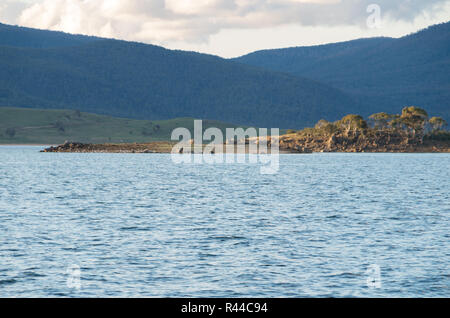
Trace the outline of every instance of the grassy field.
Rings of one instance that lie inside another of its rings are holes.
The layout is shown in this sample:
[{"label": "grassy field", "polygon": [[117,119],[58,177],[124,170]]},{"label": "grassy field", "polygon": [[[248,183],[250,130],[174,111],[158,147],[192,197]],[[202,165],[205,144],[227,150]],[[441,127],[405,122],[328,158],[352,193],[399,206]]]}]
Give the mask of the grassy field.
[{"label": "grassy field", "polygon": [[[50,110],[0,107],[0,144],[60,144],[67,140],[85,143],[131,143],[136,142],[140,143],[170,140],[173,129],[183,126],[193,132],[194,120],[190,118],[181,118],[169,120],[159,121],[135,120],[105,116],[69,110]],[[215,121],[203,120],[203,128],[216,127],[223,131],[227,128],[234,128],[238,126]]]}]

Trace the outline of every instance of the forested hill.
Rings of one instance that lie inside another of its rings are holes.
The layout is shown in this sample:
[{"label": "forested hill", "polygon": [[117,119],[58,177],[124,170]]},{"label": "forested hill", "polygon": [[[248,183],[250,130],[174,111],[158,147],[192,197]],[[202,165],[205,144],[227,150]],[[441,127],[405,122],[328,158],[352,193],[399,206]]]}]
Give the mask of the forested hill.
[{"label": "forested hill", "polygon": [[353,99],[340,91],[315,81],[287,74],[264,70],[208,55],[179,51],[174,51],[155,46],[129,42],[70,35],[57,32],[35,30],[4,25],[0,25],[0,106],[67,109],[124,117],[155,120],[179,117],[190,117],[221,120],[233,123],[266,127],[299,128],[313,124],[320,118],[339,119],[343,114],[360,111]]},{"label": "forested hill", "polygon": [[363,115],[381,111],[391,112],[400,107],[407,105],[416,105],[425,107],[431,111],[450,120],[450,22],[430,27],[417,33],[397,39],[385,38],[372,38],[340,43],[309,47],[298,47],[283,49],[259,51],[234,60],[249,65],[261,67],[274,71],[279,71],[316,80],[325,83],[342,90],[358,99],[364,106]]},{"label": "forested hill", "polygon": [[67,34],[62,32],[50,31],[14,26],[3,24],[0,23],[0,46],[7,46],[29,48],[50,48],[61,47],[76,46],[82,44],[101,40],[101,38],[88,36]]}]

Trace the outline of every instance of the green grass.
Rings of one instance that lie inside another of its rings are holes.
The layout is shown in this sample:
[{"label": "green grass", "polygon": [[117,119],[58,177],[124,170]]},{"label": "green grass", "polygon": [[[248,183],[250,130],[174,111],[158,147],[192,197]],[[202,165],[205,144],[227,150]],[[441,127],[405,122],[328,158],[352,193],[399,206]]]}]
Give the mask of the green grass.
[{"label": "green grass", "polygon": [[[170,141],[172,130],[179,127],[186,127],[193,133],[194,122],[193,118],[181,118],[159,121],[135,120],[78,112],[71,110],[51,110],[35,109],[0,107],[0,144],[60,144],[67,140],[86,143],[141,143],[157,141]],[[216,127],[225,132],[225,128],[234,128],[238,126],[217,121],[209,120],[203,120],[203,128]]]}]

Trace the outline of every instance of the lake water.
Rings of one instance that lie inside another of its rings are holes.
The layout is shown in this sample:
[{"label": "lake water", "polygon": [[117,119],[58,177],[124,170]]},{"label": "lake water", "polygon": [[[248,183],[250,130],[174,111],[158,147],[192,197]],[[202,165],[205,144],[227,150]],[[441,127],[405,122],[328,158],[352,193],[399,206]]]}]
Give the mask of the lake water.
[{"label": "lake water", "polygon": [[280,155],[280,173],[261,176],[259,166],[250,164],[174,165],[169,155],[115,154],[39,154],[40,147],[0,147],[0,297],[95,297],[99,296],[148,297],[350,297],[431,297],[450,296],[450,154],[336,154]]}]

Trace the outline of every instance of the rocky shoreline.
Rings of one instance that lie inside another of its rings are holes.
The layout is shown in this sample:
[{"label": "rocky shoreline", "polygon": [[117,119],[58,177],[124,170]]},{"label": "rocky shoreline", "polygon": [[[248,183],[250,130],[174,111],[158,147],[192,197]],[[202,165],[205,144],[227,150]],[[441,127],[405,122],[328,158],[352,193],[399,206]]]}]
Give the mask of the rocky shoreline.
[{"label": "rocky shoreline", "polygon": [[174,144],[167,142],[157,142],[141,144],[136,143],[128,144],[87,144],[76,142],[65,142],[64,144],[57,146],[53,146],[40,151],[46,153],[140,153],[144,154],[155,153],[170,153],[170,152]]},{"label": "rocky shoreline", "polygon": [[299,135],[293,134],[280,137],[280,149],[302,152],[335,152],[358,153],[368,152],[371,153],[434,153],[438,152],[443,153],[450,153],[450,141],[424,140],[420,140],[399,134],[385,131],[377,131],[371,134],[365,134],[359,130],[346,133],[336,133],[329,136],[325,136],[321,137],[317,136]]},{"label": "rocky shoreline", "polygon": [[[87,144],[76,142],[65,142],[64,144],[47,148],[41,151],[44,153],[131,153],[135,154],[166,153],[171,153],[177,143],[173,142],[156,142],[140,144],[136,143],[110,144]],[[182,153],[194,152],[194,147],[192,143],[179,148],[177,152]],[[219,153],[224,153],[226,150],[226,144],[223,144],[223,147],[217,147],[216,152]],[[286,150],[280,149],[280,153],[300,153],[298,151],[287,149]],[[253,153],[249,147],[249,143],[247,139],[244,153]],[[267,153],[270,153],[270,144],[269,142]],[[235,154],[241,151],[235,147],[235,148]],[[206,145],[202,145],[201,147],[202,151]]]},{"label": "rocky shoreline", "polygon": [[[450,153],[450,142],[446,141],[426,140],[420,141],[396,134],[380,131],[373,135],[365,135],[358,131],[345,134],[336,134],[322,137],[292,134],[279,137],[279,153],[305,154],[331,152],[354,153]],[[156,142],[141,144],[136,143],[120,144],[86,144],[75,142],[67,142],[61,145],[50,147],[41,151],[47,153],[132,153],[139,154],[162,153],[171,153],[175,143],[169,142]],[[189,145],[179,153],[188,152]],[[270,153],[270,145],[271,139],[268,142]],[[247,145],[253,141],[246,141]],[[259,143],[259,139],[254,142]]]}]

